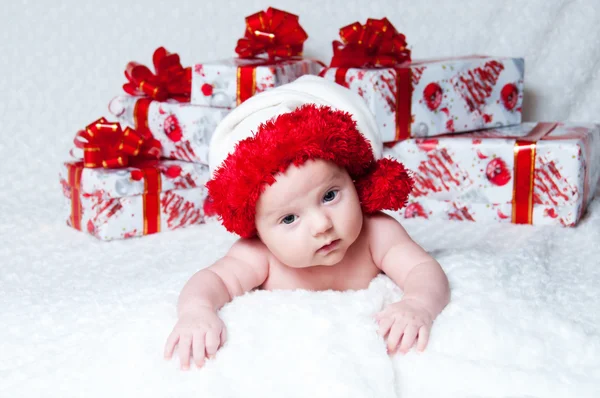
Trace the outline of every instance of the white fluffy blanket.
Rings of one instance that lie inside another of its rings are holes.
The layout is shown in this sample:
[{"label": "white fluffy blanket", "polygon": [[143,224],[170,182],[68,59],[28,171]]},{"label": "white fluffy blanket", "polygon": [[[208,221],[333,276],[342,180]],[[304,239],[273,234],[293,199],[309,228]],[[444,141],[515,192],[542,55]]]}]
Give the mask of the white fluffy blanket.
[{"label": "white fluffy blanket", "polygon": [[33,229],[15,228],[17,233],[3,229],[4,254],[8,248],[17,255],[3,265],[0,322],[0,396],[37,396],[84,397],[130,396],[161,397],[192,395],[219,397],[537,397],[597,397],[600,391],[600,270],[600,201],[595,201],[588,216],[577,229],[492,225],[483,229],[475,224],[405,222],[408,231],[438,259],[451,279],[452,301],[435,322],[427,351],[389,358],[371,315],[402,294],[386,276],[377,277],[366,290],[349,292],[252,292],[234,300],[220,311],[230,333],[226,346],[201,370],[179,371],[177,360],[163,361],[162,352],[164,341],[175,321],[175,300],[185,280],[198,269],[210,265],[235,239],[216,223],[132,240],[106,243],[70,230],[57,223]]}]

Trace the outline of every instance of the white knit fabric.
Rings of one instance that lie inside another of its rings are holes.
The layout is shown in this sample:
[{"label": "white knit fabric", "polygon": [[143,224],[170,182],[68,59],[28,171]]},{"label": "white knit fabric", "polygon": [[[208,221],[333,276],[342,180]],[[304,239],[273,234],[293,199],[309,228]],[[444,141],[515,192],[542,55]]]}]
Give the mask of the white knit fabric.
[{"label": "white knit fabric", "polygon": [[308,75],[300,78],[293,82],[256,95],[243,103],[226,116],[216,129],[210,145],[209,156],[210,169],[213,173],[234,149],[237,143],[255,133],[261,124],[279,115],[290,112],[304,104],[313,103],[324,105],[350,113],[356,122],[359,130],[371,144],[376,159],[380,158],[382,153],[382,145],[373,116],[361,98],[355,93],[335,83],[320,77]]}]

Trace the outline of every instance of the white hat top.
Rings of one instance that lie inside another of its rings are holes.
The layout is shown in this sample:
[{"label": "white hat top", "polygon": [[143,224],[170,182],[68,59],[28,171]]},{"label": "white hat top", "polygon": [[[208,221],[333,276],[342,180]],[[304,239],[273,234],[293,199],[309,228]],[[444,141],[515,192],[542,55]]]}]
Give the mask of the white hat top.
[{"label": "white hat top", "polygon": [[381,158],[383,149],[381,140],[374,117],[364,101],[359,95],[340,85],[324,78],[312,75],[304,75],[294,81],[258,94],[250,98],[231,111],[218,125],[211,140],[209,152],[209,165],[212,174],[235,148],[238,142],[253,135],[261,124],[266,122],[279,115],[291,112],[303,105],[310,103],[329,106],[334,109],[348,112],[357,124],[357,128],[370,143],[376,160]]}]

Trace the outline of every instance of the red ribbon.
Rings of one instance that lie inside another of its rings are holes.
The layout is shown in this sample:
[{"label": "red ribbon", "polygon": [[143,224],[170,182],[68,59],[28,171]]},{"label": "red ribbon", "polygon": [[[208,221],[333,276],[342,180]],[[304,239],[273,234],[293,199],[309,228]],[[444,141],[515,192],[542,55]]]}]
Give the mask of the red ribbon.
[{"label": "red ribbon", "polygon": [[143,212],[144,217],[143,230],[144,235],[160,232],[160,193],[162,189],[161,172],[155,167],[150,166],[142,169],[144,176]]},{"label": "red ribbon", "polygon": [[525,137],[516,140],[514,148],[514,177],[512,207],[512,223],[519,224],[532,224],[533,220],[533,201],[535,170],[536,148],[536,142],[546,136],[557,127],[557,123],[538,123]]},{"label": "red ribbon", "polygon": [[181,65],[179,55],[175,53],[169,53],[164,47],[160,47],[153,53],[153,62],[156,73],[154,73],[147,67],[136,62],[129,62],[124,73],[129,82],[123,85],[124,91],[131,95],[140,96],[146,96],[158,101],[164,101],[170,98],[182,102],[189,102],[191,93],[191,67],[185,68]]},{"label": "red ribbon", "polygon": [[366,24],[362,25],[358,22],[340,28],[340,36],[342,41],[333,41],[333,56],[330,66],[348,68],[377,67],[390,67],[411,61],[411,53],[407,46],[405,35],[399,33],[386,17],[381,19],[368,19]]},{"label": "red ribbon", "polygon": [[131,159],[135,158],[144,159],[157,159],[161,157],[162,149],[160,142],[150,136],[145,137],[139,134],[134,130],[128,127],[123,130],[118,122],[110,123],[105,118],[101,118],[87,126],[76,134],[74,141],[75,146],[84,151],[83,156],[84,167],[89,168],[96,168],[100,167],[109,168],[114,168],[127,167]]},{"label": "red ribbon", "polygon": [[138,99],[135,103],[133,115],[134,119],[134,126],[136,130],[145,137],[152,136],[148,123],[149,110],[152,100],[147,98]]},{"label": "red ribbon", "polygon": [[[379,20],[369,18],[364,26],[357,22],[340,28],[340,36],[343,42],[333,41],[333,57],[329,66],[337,68],[335,74],[335,82],[347,88],[346,75],[349,68],[394,68],[396,75],[395,81],[396,85],[396,127],[395,142],[410,138],[412,89],[410,64],[411,60],[411,51],[407,48],[406,37],[397,31],[386,17]],[[328,69],[323,69],[320,73],[322,77]]]},{"label": "red ribbon", "polygon": [[81,230],[81,219],[82,213],[80,193],[80,187],[83,165],[81,162],[67,163],[68,177],[68,182],[70,190],[71,208],[70,225],[77,230]]},{"label": "red ribbon", "polygon": [[270,7],[265,11],[261,11],[246,17],[246,29],[244,37],[239,39],[235,50],[240,58],[251,58],[266,53],[271,61],[276,57],[285,58],[302,55],[303,45],[308,36],[299,23],[299,16]]}]

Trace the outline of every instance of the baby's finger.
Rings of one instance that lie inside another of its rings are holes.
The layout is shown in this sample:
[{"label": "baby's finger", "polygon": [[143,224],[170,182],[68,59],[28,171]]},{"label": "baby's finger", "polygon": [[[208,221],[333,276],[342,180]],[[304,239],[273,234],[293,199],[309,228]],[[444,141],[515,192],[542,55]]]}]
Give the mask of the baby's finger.
[{"label": "baby's finger", "polygon": [[415,341],[418,331],[417,327],[412,325],[408,325],[405,330],[402,339],[399,349],[401,353],[407,353],[413,345]]},{"label": "baby's finger", "polygon": [[430,333],[430,329],[426,326],[422,326],[419,330],[418,337],[418,342],[417,347],[418,351],[423,352],[426,347],[428,343]]},{"label": "baby's finger", "polygon": [[219,346],[220,340],[220,331],[215,331],[215,329],[210,329],[206,334],[206,351],[207,355],[209,358],[213,357],[216,353]]},{"label": "baby's finger", "polygon": [[400,340],[404,332],[406,325],[406,321],[402,320],[396,320],[392,326],[388,336],[387,341],[388,352],[394,352],[397,347]]},{"label": "baby's finger", "polygon": [[205,362],[205,332],[195,332],[193,340],[193,355],[195,364],[199,368],[203,366]]},{"label": "baby's finger", "polygon": [[224,346],[225,342],[226,344],[227,334],[226,329],[227,328],[223,327],[221,332],[220,339],[220,347]]},{"label": "baby's finger", "polygon": [[179,340],[179,334],[174,331],[168,336],[165,346],[164,351],[164,357],[169,360],[172,356],[174,349],[175,346]]},{"label": "baby's finger", "polygon": [[386,336],[394,322],[394,318],[383,318],[379,321],[378,334],[383,337]]},{"label": "baby's finger", "polygon": [[180,336],[178,350],[180,361],[181,369],[187,370],[190,366],[190,354],[192,342],[192,338],[191,335],[183,335],[185,336]]}]

